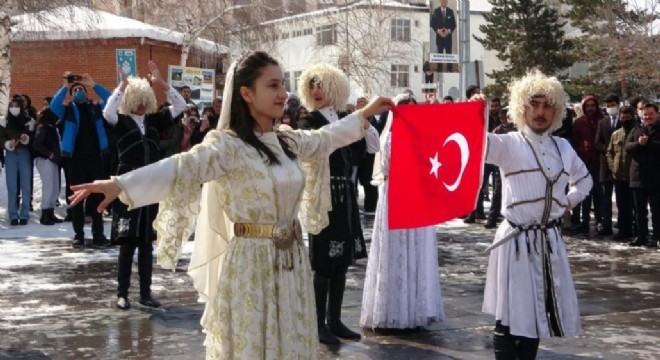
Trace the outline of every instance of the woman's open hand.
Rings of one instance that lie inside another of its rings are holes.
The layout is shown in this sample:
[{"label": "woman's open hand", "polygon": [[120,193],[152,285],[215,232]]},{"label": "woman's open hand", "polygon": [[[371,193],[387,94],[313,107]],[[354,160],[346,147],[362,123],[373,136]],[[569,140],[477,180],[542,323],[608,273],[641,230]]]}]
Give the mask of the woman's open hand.
[{"label": "woman's open hand", "polygon": [[92,183],[71,186],[71,188],[74,193],[68,198],[71,202],[71,206],[75,206],[93,193],[100,193],[104,195],[104,198],[97,208],[98,213],[102,213],[111,202],[118,198],[119,194],[121,193],[121,189],[115,181],[111,180],[97,180]]}]

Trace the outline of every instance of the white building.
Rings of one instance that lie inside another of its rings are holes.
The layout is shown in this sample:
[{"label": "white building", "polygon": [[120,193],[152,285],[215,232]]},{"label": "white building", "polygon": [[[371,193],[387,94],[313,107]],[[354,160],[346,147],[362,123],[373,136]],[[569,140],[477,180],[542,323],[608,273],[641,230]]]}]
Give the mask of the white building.
[{"label": "white building", "polygon": [[[410,88],[418,99],[423,100],[425,96],[423,91],[424,75],[422,65],[428,58],[431,47],[432,32],[429,27],[430,7],[426,4],[412,4],[408,1],[363,0],[348,6],[337,6],[277,19],[266,23],[273,33],[274,45],[271,49],[281,63],[285,74],[285,85],[288,91],[298,93],[297,81],[303,70],[314,63],[327,62],[344,69],[351,80],[354,96],[379,94],[392,96]],[[484,82],[483,74],[503,66],[493,53],[486,52],[480,44],[471,37],[470,48],[471,60],[479,60],[486,68],[479,69]],[[490,11],[491,5],[485,0],[471,1],[470,26],[474,35],[485,21],[482,15]],[[458,93],[459,73],[445,73],[440,78],[440,96],[451,95],[456,98],[462,97]],[[448,5],[458,11],[456,0],[450,1]],[[485,83],[478,84],[483,87],[491,82],[485,77]],[[254,44],[250,44],[248,48],[254,48]]]}]

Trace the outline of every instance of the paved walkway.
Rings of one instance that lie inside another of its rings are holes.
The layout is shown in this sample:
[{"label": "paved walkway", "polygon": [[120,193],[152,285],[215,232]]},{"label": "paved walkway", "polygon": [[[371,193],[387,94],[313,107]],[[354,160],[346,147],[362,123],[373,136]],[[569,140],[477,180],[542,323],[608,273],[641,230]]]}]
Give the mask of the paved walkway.
[{"label": "paved walkway", "polygon": [[[142,309],[137,303],[135,275],[132,296],[134,308],[125,312],[114,309],[116,249],[73,251],[68,238],[58,237],[59,229],[68,229],[69,223],[53,227],[53,237],[46,239],[4,238],[0,243],[4,261],[0,261],[0,359],[204,359],[203,336],[198,322],[203,309],[184,270],[189,259],[188,253],[180,265],[181,271],[169,272],[156,268],[153,277],[153,295],[166,305],[163,310]],[[566,237],[580,303],[584,333],[579,338],[542,341],[539,359],[660,359],[660,251],[634,248],[604,240]],[[491,336],[492,318],[480,312],[487,259],[483,252],[493,237],[493,231],[483,229],[482,224],[466,225],[455,221],[438,228],[440,270],[447,321],[430,326],[426,332],[384,336],[365,331],[363,342],[347,342],[335,347],[322,346],[321,359],[492,359]],[[350,327],[357,329],[366,261],[362,260],[350,270],[343,319]],[[370,229],[370,219],[365,219],[365,229]]]}]

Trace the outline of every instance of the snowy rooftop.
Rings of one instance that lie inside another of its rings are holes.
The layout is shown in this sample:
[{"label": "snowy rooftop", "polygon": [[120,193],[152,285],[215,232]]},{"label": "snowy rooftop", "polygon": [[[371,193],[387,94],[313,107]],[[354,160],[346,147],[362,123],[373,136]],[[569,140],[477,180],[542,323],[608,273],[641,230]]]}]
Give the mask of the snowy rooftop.
[{"label": "snowy rooftop", "polygon": [[[18,41],[55,40],[104,39],[115,38],[147,38],[182,45],[183,33],[148,24],[132,19],[119,16],[103,11],[76,6],[66,6],[54,10],[41,12],[33,14],[25,14],[12,17],[12,23],[13,39]],[[196,39],[194,47],[206,52],[226,53],[228,49],[224,46],[205,39]]]},{"label": "snowy rooftop", "polygon": [[[350,10],[355,8],[373,6],[381,6],[385,8],[416,11],[423,10],[429,11],[430,2],[426,1],[426,6],[418,4],[409,4],[394,0],[362,0],[347,6],[335,6],[309,12],[302,13],[265,22],[263,24],[273,24],[285,22],[294,22],[301,19],[311,17],[321,16],[338,12]],[[470,4],[470,13],[481,12],[491,12],[493,6],[486,0],[472,0]]]},{"label": "snowy rooftop", "polygon": [[320,16],[334,13],[340,11],[347,11],[356,8],[374,5],[382,6],[388,8],[397,8],[403,10],[428,10],[428,6],[424,6],[405,4],[398,1],[388,0],[362,0],[347,6],[336,6],[325,8],[325,9],[302,13],[265,22],[263,24],[274,24],[284,22],[296,21],[304,18]]}]

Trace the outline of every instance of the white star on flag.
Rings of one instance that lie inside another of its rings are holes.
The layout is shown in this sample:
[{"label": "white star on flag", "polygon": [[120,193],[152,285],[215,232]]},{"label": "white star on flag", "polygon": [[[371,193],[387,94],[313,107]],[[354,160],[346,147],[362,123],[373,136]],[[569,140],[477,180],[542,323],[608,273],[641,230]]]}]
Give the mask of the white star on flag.
[{"label": "white star on flag", "polygon": [[442,165],[438,160],[438,153],[436,152],[435,156],[431,158],[429,158],[432,167],[430,173],[434,175],[437,180],[438,177],[438,171],[441,165]]}]

